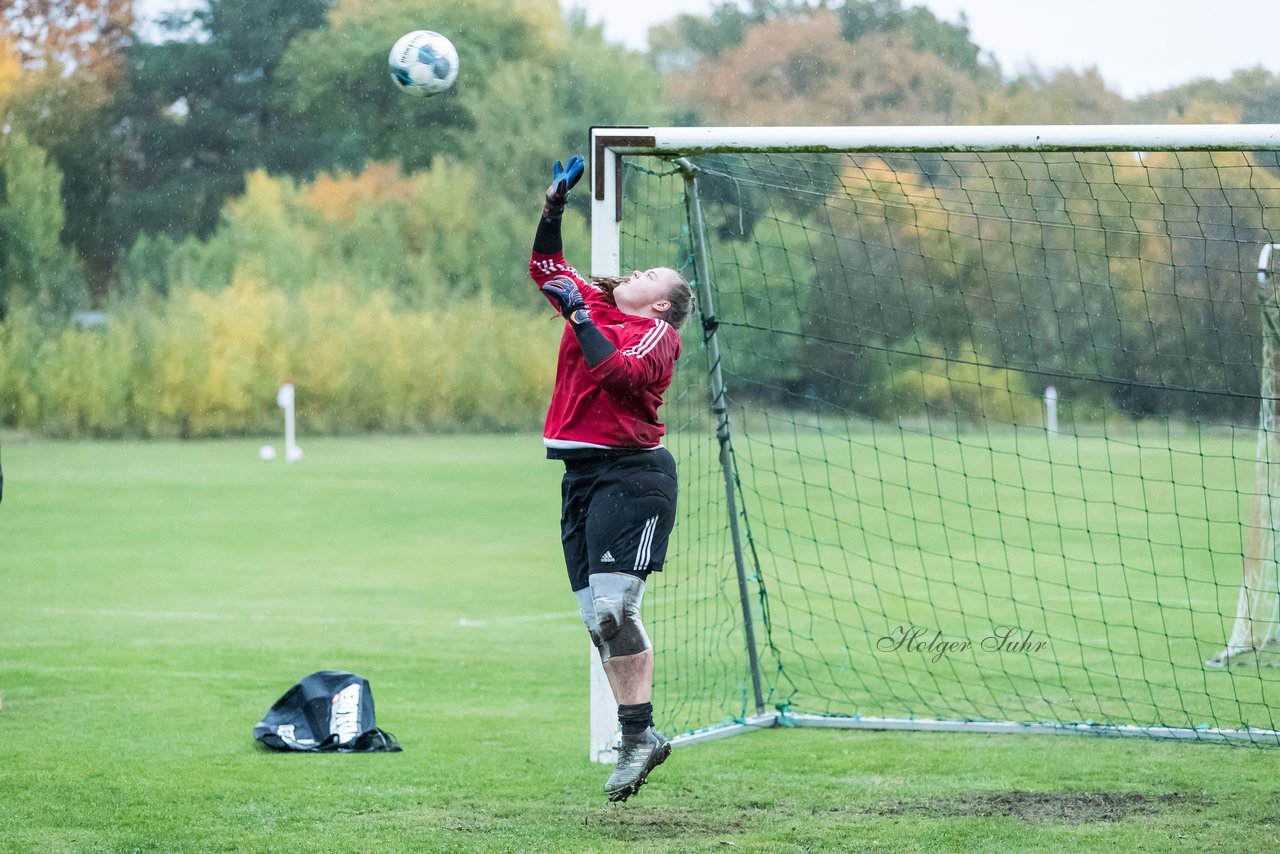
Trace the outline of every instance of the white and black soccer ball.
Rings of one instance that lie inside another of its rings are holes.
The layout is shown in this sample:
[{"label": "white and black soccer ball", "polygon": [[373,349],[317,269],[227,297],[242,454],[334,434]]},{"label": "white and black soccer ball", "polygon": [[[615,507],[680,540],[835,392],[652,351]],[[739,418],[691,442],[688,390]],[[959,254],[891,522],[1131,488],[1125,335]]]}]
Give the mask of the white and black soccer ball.
[{"label": "white and black soccer ball", "polygon": [[389,67],[391,78],[400,90],[414,96],[423,97],[439,94],[449,89],[457,78],[459,63],[457,51],[449,39],[434,31],[420,30],[403,35],[394,45],[389,56]]}]

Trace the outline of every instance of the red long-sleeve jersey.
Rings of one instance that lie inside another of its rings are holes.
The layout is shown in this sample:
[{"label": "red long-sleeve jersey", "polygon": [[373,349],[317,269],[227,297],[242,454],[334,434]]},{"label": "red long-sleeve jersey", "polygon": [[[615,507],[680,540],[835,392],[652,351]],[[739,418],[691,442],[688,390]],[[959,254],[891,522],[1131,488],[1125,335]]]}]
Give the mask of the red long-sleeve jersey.
[{"label": "red long-sleeve jersey", "polygon": [[658,420],[658,410],[681,350],[679,332],[663,320],[626,314],[610,304],[602,290],[586,281],[565,260],[562,252],[544,254],[534,251],[530,261],[530,275],[539,286],[554,276],[568,276],[577,283],[595,326],[618,349],[596,367],[589,367],[575,334],[567,323],[560,344],[555,385],[545,423],[544,442],[551,457],[576,449],[650,449],[660,446],[665,424]]}]

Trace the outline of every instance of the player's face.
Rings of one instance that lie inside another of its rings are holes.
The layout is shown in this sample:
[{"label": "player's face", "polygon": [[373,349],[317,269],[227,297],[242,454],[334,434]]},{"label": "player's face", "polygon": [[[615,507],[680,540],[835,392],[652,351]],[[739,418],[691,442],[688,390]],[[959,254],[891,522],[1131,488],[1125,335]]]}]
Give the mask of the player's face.
[{"label": "player's face", "polygon": [[658,316],[670,308],[669,296],[674,288],[681,280],[680,275],[670,268],[653,268],[645,271],[635,271],[616,286],[612,292],[615,303],[620,310],[628,314],[647,316]]}]

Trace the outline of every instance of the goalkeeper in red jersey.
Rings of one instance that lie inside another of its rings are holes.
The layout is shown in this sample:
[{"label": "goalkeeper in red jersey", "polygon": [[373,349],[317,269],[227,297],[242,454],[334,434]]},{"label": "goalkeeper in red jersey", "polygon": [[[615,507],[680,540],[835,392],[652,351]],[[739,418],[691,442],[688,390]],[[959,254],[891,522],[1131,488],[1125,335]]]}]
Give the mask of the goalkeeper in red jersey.
[{"label": "goalkeeper in red jersey", "polygon": [[662,268],[634,272],[629,277],[584,279],[563,259],[561,221],[569,191],[583,175],[584,161],[575,155],[566,166],[556,162],[533,246],[529,274],[567,321],[559,349],[557,375],[543,434],[548,457],[563,461],[561,537],[570,584],[616,699],[623,740],[617,767],[604,786],[610,801],[624,801],[644,784],[649,773],[670,755],[670,743],[653,728],[651,696],[654,653],[639,613],[647,576],[662,569],[678,495],[674,459],[661,443],[664,428],[657,415],[682,347],[678,330],[691,312],[694,296],[689,285],[674,269]]}]

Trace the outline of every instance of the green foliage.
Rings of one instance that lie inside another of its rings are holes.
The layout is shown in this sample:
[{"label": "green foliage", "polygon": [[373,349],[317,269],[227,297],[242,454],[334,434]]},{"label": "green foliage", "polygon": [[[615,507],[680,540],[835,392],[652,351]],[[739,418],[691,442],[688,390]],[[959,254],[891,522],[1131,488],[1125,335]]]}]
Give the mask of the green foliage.
[{"label": "green foliage", "polygon": [[1047,76],[1034,70],[1025,74],[1009,84],[1002,98],[989,100],[987,107],[989,120],[995,123],[1046,123],[1111,124],[1133,121],[1136,108],[1120,94],[1108,88],[1107,83],[1095,69],[1080,72],[1065,70]]},{"label": "green foliage", "polygon": [[1227,80],[1202,80],[1190,82],[1146,99],[1158,112],[1153,113],[1153,121],[1280,123],[1280,73],[1271,72],[1261,67],[1236,70]]},{"label": "green foliage", "polygon": [[667,70],[675,68],[691,70],[701,58],[716,58],[724,49],[741,44],[747,29],[756,20],[736,2],[721,2],[712,8],[705,18],[694,14],[682,14],[669,23],[655,27],[650,31],[650,45],[660,66]]},{"label": "green foliage", "polygon": [[168,293],[170,283],[179,277],[175,267],[180,254],[176,251],[178,243],[167,235],[150,236],[144,233],[139,235],[131,248],[121,260],[117,268],[117,284],[114,295],[118,298],[131,298],[146,290],[163,296]]},{"label": "green foliage", "polygon": [[372,163],[358,174],[323,175],[301,186],[289,178],[250,172],[244,195],[227,201],[220,226],[206,242],[190,238],[177,245],[163,238],[139,240],[122,265],[132,288],[142,283],[165,292],[179,282],[210,290],[223,287],[242,271],[256,272],[285,291],[301,292],[317,284],[340,282],[358,294],[387,290],[399,305],[419,308],[444,305],[485,292],[507,303],[528,306],[526,269],[531,217],[500,197],[486,198],[482,178],[472,167],[443,157],[429,168],[405,176],[393,165]]},{"label": "green foliage", "polygon": [[117,186],[111,167],[120,140],[113,123],[111,104],[120,89],[132,0],[24,0],[0,13],[0,124],[46,151],[61,169],[65,218],[62,237],[86,262],[99,295],[108,289],[106,277],[117,249],[111,200],[129,189]]},{"label": "green foliage", "polygon": [[1033,426],[1042,422],[1040,394],[1018,372],[982,363],[971,347],[965,347],[950,355],[936,344],[914,342],[920,356],[898,353],[889,360],[891,374],[880,402],[880,416],[899,417],[916,415],[968,423],[995,423]]},{"label": "green foliage", "polygon": [[[587,130],[590,125],[646,125],[662,119],[661,81],[641,57],[604,41],[600,29],[584,27],[571,33],[569,42],[548,55],[494,67],[489,82],[491,89],[473,105],[474,141],[464,161],[482,172],[487,185],[514,199],[529,197],[512,191],[517,188],[541,191],[550,177],[549,164],[571,152],[586,153]],[[585,203],[588,194],[583,187],[575,196]]]},{"label": "green foliage", "polygon": [[0,318],[11,306],[24,301],[32,301],[65,317],[72,309],[83,306],[87,296],[78,258],[60,243],[64,219],[61,197],[62,173],[43,150],[27,141],[22,134],[15,132],[0,137]]},{"label": "green foliage", "polygon": [[32,309],[15,312],[0,326],[0,424],[62,437],[102,436],[189,437],[273,432],[281,419],[273,398],[281,378],[292,377],[299,388],[299,422],[311,432],[476,428],[498,430],[536,426],[550,389],[555,341],[561,327],[535,312],[515,313],[476,295],[430,311],[398,310],[396,298],[384,291],[358,292],[338,282],[299,294],[267,285],[260,274],[241,273],[230,287],[211,293],[181,287],[164,300],[146,295],[111,305],[106,328],[91,330],[48,326]]},{"label": "green foliage", "polygon": [[906,32],[916,50],[933,54],[943,59],[950,66],[961,70],[973,77],[986,77],[993,82],[999,79],[998,69],[983,63],[980,58],[980,49],[970,38],[968,27],[963,15],[958,25],[939,20],[926,6],[915,6],[904,10],[901,0],[850,0],[838,9],[841,25],[841,34],[846,41],[856,42],[873,33]]},{"label": "green foliage", "polygon": [[[104,242],[99,223],[108,209],[106,202],[112,183],[103,174],[100,153],[109,137],[104,121],[101,86],[85,87],[94,90],[93,97],[86,97],[82,80],[61,78],[54,75],[25,72],[19,80],[17,90],[7,105],[0,85],[0,123],[7,124],[18,141],[5,144],[5,135],[0,135],[0,148],[35,146],[43,153],[36,170],[57,169],[56,191],[58,230],[81,257],[93,258]],[[49,217],[52,212],[43,209],[33,212],[33,216]],[[0,152],[0,169],[3,169],[4,154]],[[24,159],[23,154],[15,154],[18,160]]]},{"label": "green foliage", "polygon": [[[1277,224],[1280,182],[1267,161],[1239,153],[1181,152],[1030,156],[858,155],[699,156],[699,191],[710,241],[723,360],[731,389],[746,399],[802,408],[829,407],[875,418],[917,413],[947,404],[962,418],[1026,422],[1044,384],[1053,382],[1081,420],[1107,409],[1139,415],[1178,415],[1247,421],[1256,416],[1258,315],[1251,289],[1242,291],[1238,247],[1263,243]],[[623,256],[660,264],[660,249],[687,246],[687,238],[647,221],[658,213],[679,224],[670,199],[633,179],[627,190],[638,235]]]},{"label": "green foliage", "polygon": [[[647,123],[661,118],[659,77],[641,58],[605,43],[599,28],[566,25],[552,1],[436,3],[424,17],[454,40],[463,59],[453,91],[427,100],[406,97],[389,84],[386,53],[410,20],[424,19],[422,6],[401,0],[280,7],[219,0],[193,19],[205,38],[138,46],[126,96],[118,111],[130,136],[118,178],[128,183],[116,215],[117,239],[135,246],[122,256],[119,277],[126,292],[142,277],[161,289],[180,278],[208,287],[226,284],[236,264],[255,263],[275,281],[310,281],[335,264],[373,278],[368,287],[388,286],[405,300],[419,305],[465,278],[467,289],[504,293],[524,266],[529,220],[515,213],[538,196],[549,162],[583,148],[585,128],[594,123]],[[405,197],[369,206],[329,228],[317,228],[315,211],[299,211],[294,195],[301,185],[323,169],[360,173],[379,162],[397,163],[406,175]],[[264,168],[280,180],[279,184],[246,186],[244,177]],[[416,182],[416,171],[437,176]],[[186,238],[210,238],[207,247]],[[174,31],[193,22],[179,19]]]},{"label": "green foliage", "polygon": [[116,125],[123,133],[116,152],[116,175],[130,188],[118,201],[116,229],[128,245],[139,231],[175,235],[208,234],[217,222],[223,200],[241,189],[244,173],[258,167],[303,174],[325,157],[311,130],[278,104],[278,90],[292,88],[293,82],[277,73],[286,48],[298,34],[321,26],[330,0],[212,0],[208,6],[170,21],[173,39],[156,44],[139,41],[129,50],[129,78],[116,107]]},{"label": "green foliage", "polygon": [[[414,0],[378,0],[340,5],[330,17],[328,26],[295,39],[283,61],[282,74],[291,84],[281,95],[331,149],[328,164],[356,169],[366,160],[399,161],[406,170],[425,168],[439,155],[466,156],[476,142],[474,108],[497,90],[495,77],[506,63],[543,61],[564,38],[564,26],[554,0],[525,0],[519,3],[477,0],[465,3],[421,2]],[[395,40],[411,28],[405,22],[430,20],[432,29],[448,34],[460,53],[458,80],[447,94],[421,99],[403,96],[389,81],[386,57]],[[520,111],[537,113],[537,102],[522,104]]]}]

